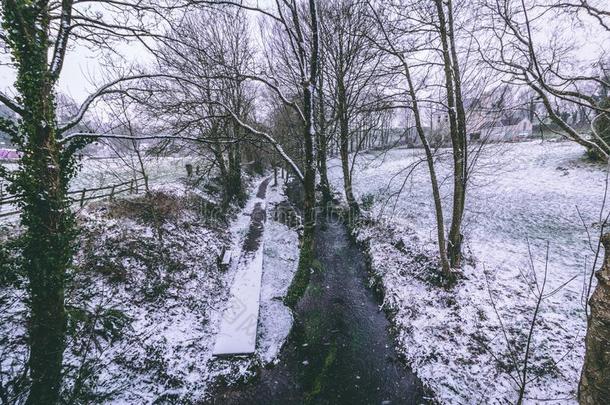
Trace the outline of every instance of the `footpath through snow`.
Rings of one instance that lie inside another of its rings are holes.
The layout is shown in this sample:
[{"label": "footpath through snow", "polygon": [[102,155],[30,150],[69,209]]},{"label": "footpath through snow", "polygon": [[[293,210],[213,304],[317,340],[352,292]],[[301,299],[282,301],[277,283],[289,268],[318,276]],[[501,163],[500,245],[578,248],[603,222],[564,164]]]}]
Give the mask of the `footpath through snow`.
[{"label": "footpath through snow", "polygon": [[259,316],[261,282],[263,262],[264,228],[266,220],[266,198],[267,188],[271,178],[267,178],[260,183],[256,196],[255,206],[251,212],[251,219],[248,232],[236,261],[229,264],[237,266],[235,278],[232,286],[228,305],[223,315],[219,332],[216,341],[213,353],[216,356],[254,354],[256,347],[257,327]]}]

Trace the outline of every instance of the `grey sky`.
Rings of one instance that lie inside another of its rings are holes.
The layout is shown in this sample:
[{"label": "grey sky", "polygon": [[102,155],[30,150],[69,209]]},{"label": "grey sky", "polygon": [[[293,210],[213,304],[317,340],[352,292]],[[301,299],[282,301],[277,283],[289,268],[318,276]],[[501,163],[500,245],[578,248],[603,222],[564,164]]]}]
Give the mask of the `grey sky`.
[{"label": "grey sky", "polygon": [[[83,46],[77,46],[70,50],[66,58],[59,82],[59,90],[73,98],[78,102],[83,101],[95,88],[94,82],[100,82],[103,71],[101,64],[101,55],[95,53]],[[580,30],[576,33],[568,24],[562,33],[563,37],[574,39],[578,44],[578,58],[590,60],[598,57],[603,51],[610,52],[610,34],[596,29],[596,24],[593,20],[586,28]],[[147,54],[141,47],[125,45],[121,52],[127,61],[131,61],[135,63],[140,63],[147,58]],[[6,66],[0,66],[0,90],[13,94],[14,71]],[[549,24],[547,30],[548,35],[555,30],[562,31],[563,22]],[[268,8],[271,0],[259,0],[258,5]],[[544,41],[545,34],[541,34],[539,41]],[[256,28],[256,23],[251,26]]]}]

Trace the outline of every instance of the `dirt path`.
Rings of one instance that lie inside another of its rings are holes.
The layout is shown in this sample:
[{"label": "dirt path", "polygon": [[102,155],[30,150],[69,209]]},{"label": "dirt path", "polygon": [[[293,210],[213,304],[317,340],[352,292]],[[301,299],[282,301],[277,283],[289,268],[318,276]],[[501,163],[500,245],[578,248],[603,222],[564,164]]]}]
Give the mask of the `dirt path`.
[{"label": "dirt path", "polygon": [[300,404],[304,403],[331,404],[418,404],[423,402],[423,390],[417,377],[398,359],[393,347],[393,341],[388,331],[389,324],[384,313],[380,311],[372,291],[366,287],[366,271],[364,257],[357,247],[349,239],[344,225],[334,217],[318,227],[316,244],[317,270],[312,276],[310,284],[296,311],[296,321],[289,339],[282,350],[278,364],[271,368],[262,370],[258,378],[250,384],[228,390],[216,397],[214,404]]}]

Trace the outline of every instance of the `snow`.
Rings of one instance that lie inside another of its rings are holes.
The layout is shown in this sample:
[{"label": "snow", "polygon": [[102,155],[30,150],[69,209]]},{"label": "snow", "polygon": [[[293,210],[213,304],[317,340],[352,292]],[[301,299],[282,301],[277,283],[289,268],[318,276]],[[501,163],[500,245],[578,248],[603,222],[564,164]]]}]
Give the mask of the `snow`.
[{"label": "snow", "polygon": [[[129,181],[135,177],[141,178],[141,174],[134,171],[133,167],[137,166],[135,155],[110,158],[92,158],[86,157],[81,160],[81,167],[77,175],[70,183],[70,191],[104,187]],[[171,156],[163,156],[159,157],[147,156],[144,161],[150,184],[160,191],[174,191],[186,172],[185,165],[201,163],[191,157]],[[14,215],[3,217],[1,215],[7,213],[17,211],[18,207],[14,204],[5,204],[0,207],[0,223],[16,223],[19,219],[19,215]],[[0,162],[9,171],[17,170],[18,165],[14,163]],[[87,196],[107,194],[109,189],[96,192],[88,192]],[[140,192],[144,191],[142,181],[137,184]],[[5,191],[2,198],[11,197]],[[0,187],[4,186],[1,178],[0,180]],[[4,185],[8,184],[5,180]]]},{"label": "snow", "polygon": [[[296,231],[279,222],[275,221],[269,208],[267,215],[267,222],[265,227],[263,268],[259,325],[258,354],[264,364],[270,363],[276,360],[280,350],[290,331],[293,321],[292,313],[284,304],[282,300],[285,296],[297,270],[299,253],[299,244],[298,235]],[[267,198],[268,206],[274,206],[287,198],[282,194],[283,184],[282,179],[278,178],[278,186],[270,185]]]},{"label": "snow", "polygon": [[[554,403],[574,403],[584,354],[585,316],[585,290],[593,257],[579,211],[593,238],[599,232],[600,214],[606,179],[605,168],[583,161],[583,148],[570,142],[533,142],[488,145],[482,152],[473,174],[466,208],[464,232],[469,260],[463,271],[465,277],[453,290],[447,291],[432,285],[429,280],[431,270],[439,265],[429,258],[436,257],[434,213],[427,169],[423,163],[414,168],[412,176],[405,181],[406,174],[423,156],[422,150],[401,148],[377,155],[365,154],[356,162],[354,188],[357,198],[375,196],[369,215],[380,222],[359,227],[357,237],[369,246],[373,272],[386,290],[384,307],[389,310],[397,331],[397,345],[408,361],[441,402],[453,404],[514,402],[516,398],[515,369],[522,367],[525,339],[532,318],[535,299],[528,286],[535,272],[540,281],[543,277],[547,244],[549,248],[547,293],[566,285],[555,294],[545,299],[535,328],[526,397],[528,404],[548,399]],[[448,151],[442,149],[437,163],[446,216],[450,218],[451,160]],[[517,368],[509,359],[509,348],[491,301],[490,292],[508,336],[510,348],[519,358]],[[330,173],[334,188],[343,189],[340,171],[336,162]]]},{"label": "snow", "polygon": [[[67,296],[69,311],[78,311],[86,319],[96,320],[91,326],[96,332],[91,339],[85,321],[75,323],[76,332],[69,340],[65,356],[65,392],[70,392],[84,364],[92,377],[80,388],[80,402],[102,402],[110,404],[171,403],[196,403],[208,401],[216,384],[232,384],[253,377],[258,367],[274,361],[289,332],[292,322],[291,314],[281,301],[295,272],[298,255],[298,236],[294,231],[268,217],[267,226],[269,230],[257,260],[262,261],[262,279],[266,285],[261,291],[256,354],[246,359],[213,358],[212,351],[236,272],[234,267],[223,273],[216,266],[216,260],[223,247],[231,247],[237,259],[249,224],[249,215],[258,199],[253,196],[228,226],[204,220],[196,206],[190,206],[195,196],[210,198],[204,193],[179,181],[165,183],[153,192],[162,189],[171,206],[177,204],[177,212],[168,212],[161,228],[163,240],[159,241],[157,227],[141,218],[145,211],[124,215],[121,206],[132,200],[137,208],[138,195],[114,203],[100,202],[90,205],[78,214],[83,228],[81,246]],[[20,286],[2,286],[0,290],[0,353],[13,353],[2,357],[2,385],[12,375],[17,376],[26,359],[24,295]],[[269,189],[268,200],[272,205],[284,199],[281,185]]]},{"label": "snow", "polygon": [[[268,212],[263,239],[257,251],[243,255],[237,265],[235,280],[231,288],[231,297],[225,310],[214,350],[214,356],[245,354],[254,353],[259,342],[258,353],[264,363],[272,362],[277,355],[292,326],[292,315],[281,299],[286,293],[297,268],[298,248],[298,236],[293,230],[273,220],[272,214]],[[270,203],[275,206],[284,199],[278,190],[284,186],[281,182],[276,186],[267,186]],[[249,201],[248,208],[260,204],[266,210],[267,199],[256,198]]]},{"label": "snow", "polygon": [[[262,274],[264,240],[260,244],[256,252],[246,252],[237,265],[237,273],[231,291],[228,305],[224,312],[213,352],[214,356],[231,355],[241,355],[254,353],[256,348],[257,327],[259,314],[261,282]],[[265,199],[257,198],[256,205],[266,209]]]}]

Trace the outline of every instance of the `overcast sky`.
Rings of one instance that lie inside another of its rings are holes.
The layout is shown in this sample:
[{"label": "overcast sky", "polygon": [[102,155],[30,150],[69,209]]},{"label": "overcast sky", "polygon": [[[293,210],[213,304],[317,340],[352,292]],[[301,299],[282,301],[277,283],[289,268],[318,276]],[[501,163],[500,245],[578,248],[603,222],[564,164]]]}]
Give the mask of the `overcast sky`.
[{"label": "overcast sky", "polygon": [[[92,83],[99,82],[103,69],[100,63],[101,56],[82,46],[78,46],[71,50],[66,58],[59,82],[59,90],[73,98],[78,102],[82,101],[96,88]],[[602,32],[589,28],[583,31],[579,31],[577,36],[571,29],[567,28],[562,34],[567,38],[576,37],[581,46],[578,56],[587,59],[596,58],[604,49],[610,53],[610,35],[606,32]],[[12,69],[6,66],[0,66],[0,90],[10,94],[14,93],[13,87],[14,75]],[[142,47],[133,45],[120,48],[124,48],[122,52],[128,61],[140,63],[148,57]],[[562,25],[555,24],[549,24],[549,32],[555,29],[559,29]],[[268,7],[269,0],[261,0],[259,5]],[[597,27],[594,22],[587,27]],[[540,40],[545,41],[541,36]],[[255,27],[256,23],[251,25]]]}]

